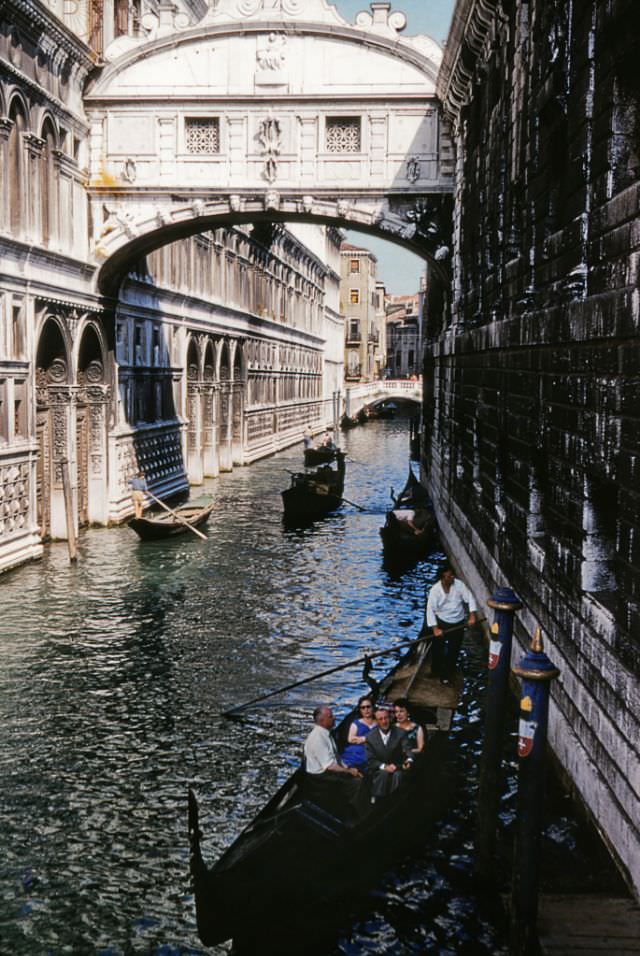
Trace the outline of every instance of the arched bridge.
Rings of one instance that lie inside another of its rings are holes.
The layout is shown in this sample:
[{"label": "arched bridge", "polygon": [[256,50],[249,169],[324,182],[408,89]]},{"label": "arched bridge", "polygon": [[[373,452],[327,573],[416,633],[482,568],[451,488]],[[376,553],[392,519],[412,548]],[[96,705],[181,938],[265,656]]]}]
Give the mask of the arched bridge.
[{"label": "arched bridge", "polygon": [[407,401],[414,403],[420,408],[423,394],[422,380],[415,380],[402,379],[396,380],[386,379],[381,380],[345,386],[344,406],[344,413],[349,417],[355,417],[366,405],[373,406],[389,401],[394,401],[398,402]]},{"label": "arched bridge", "polygon": [[374,3],[350,25],[327,0],[217,0],[198,24],[189,23],[172,5],[160,4],[158,17],[145,13],[141,38],[119,37],[106,51],[107,62],[88,89],[84,102],[91,121],[90,185],[94,256],[100,265],[98,281],[103,291],[113,291],[132,263],[151,250],[179,238],[227,224],[299,220],[354,227],[401,243],[433,261],[437,270],[447,272],[450,249],[453,166],[452,145],[435,96],[435,81],[443,50],[429,36],[403,37],[405,14],[391,11],[391,3]]}]

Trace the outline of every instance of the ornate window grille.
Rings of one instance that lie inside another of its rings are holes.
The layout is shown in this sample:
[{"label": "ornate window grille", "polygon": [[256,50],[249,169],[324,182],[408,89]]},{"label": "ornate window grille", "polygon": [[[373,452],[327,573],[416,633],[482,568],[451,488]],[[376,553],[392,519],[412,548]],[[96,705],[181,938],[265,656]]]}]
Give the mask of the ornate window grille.
[{"label": "ornate window grille", "polygon": [[219,118],[203,117],[187,117],[185,121],[185,135],[186,151],[191,154],[214,154],[220,151]]},{"label": "ornate window grille", "polygon": [[326,148],[329,153],[357,153],[361,151],[361,124],[360,117],[335,117],[326,119]]}]

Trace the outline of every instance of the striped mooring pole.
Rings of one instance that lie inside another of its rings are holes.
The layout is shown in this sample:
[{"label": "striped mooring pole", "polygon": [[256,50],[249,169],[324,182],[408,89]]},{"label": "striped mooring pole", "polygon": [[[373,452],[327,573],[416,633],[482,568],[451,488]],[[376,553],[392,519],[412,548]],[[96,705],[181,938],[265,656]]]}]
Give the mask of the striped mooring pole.
[{"label": "striped mooring pole", "polygon": [[535,633],[528,651],[517,666],[513,668],[513,673],[522,680],[518,748],[519,761],[515,843],[510,914],[510,952],[516,956],[534,956],[538,951],[537,925],[539,876],[540,835],[542,827],[545,773],[545,756],[551,683],[560,673],[545,653],[540,628]]},{"label": "striped mooring pole", "polygon": [[508,586],[497,589],[487,603],[494,611],[494,622],[491,627],[488,667],[489,668],[485,715],[485,726],[480,776],[475,847],[475,874],[484,887],[491,888],[497,877],[495,862],[499,809],[501,793],[501,768],[508,699],[512,643],[515,614],[522,606],[514,592]]}]

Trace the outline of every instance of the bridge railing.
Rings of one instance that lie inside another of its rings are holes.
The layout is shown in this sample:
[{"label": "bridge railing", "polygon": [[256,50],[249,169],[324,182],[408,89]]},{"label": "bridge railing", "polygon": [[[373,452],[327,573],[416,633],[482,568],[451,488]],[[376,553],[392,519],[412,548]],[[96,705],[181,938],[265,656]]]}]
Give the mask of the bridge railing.
[{"label": "bridge railing", "polygon": [[345,414],[350,417],[356,414],[359,409],[370,402],[379,400],[385,396],[406,397],[418,402],[422,399],[422,378],[416,380],[404,379],[384,379],[367,382],[363,382],[352,385],[345,384]]}]

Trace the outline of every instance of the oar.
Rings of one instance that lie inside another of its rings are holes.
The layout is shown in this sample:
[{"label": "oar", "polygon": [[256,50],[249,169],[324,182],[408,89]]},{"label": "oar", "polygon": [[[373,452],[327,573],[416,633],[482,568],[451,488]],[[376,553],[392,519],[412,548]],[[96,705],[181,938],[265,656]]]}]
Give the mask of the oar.
[{"label": "oar", "polygon": [[[230,717],[240,710],[244,709],[253,704],[258,703],[290,690],[331,674],[365,662],[372,659],[392,653],[397,650],[405,649],[433,639],[431,628],[426,632],[423,624],[419,637],[411,641],[399,643],[393,646],[358,658],[310,676],[259,696],[221,712],[218,716],[225,717]],[[469,627],[466,621],[462,624],[449,630],[448,634]],[[476,624],[486,619],[478,618]]]},{"label": "oar", "polygon": [[365,662],[374,658],[388,654],[400,649],[406,648],[424,641],[426,637],[420,637],[412,641],[400,643],[386,649],[362,656],[358,658],[310,676],[259,696],[222,712],[219,716],[227,717],[249,706],[331,674]]},{"label": "oar", "polygon": [[340,500],[348,504],[353,506],[362,512],[366,511],[366,509],[365,508],[350,500],[340,496]]},{"label": "oar", "polygon": [[184,525],[195,534],[203,540],[207,540],[207,536],[191,525],[188,521],[183,518],[175,511],[169,507],[160,499],[147,489],[146,492],[152,500],[159,504],[162,508],[173,516],[177,520]]}]

